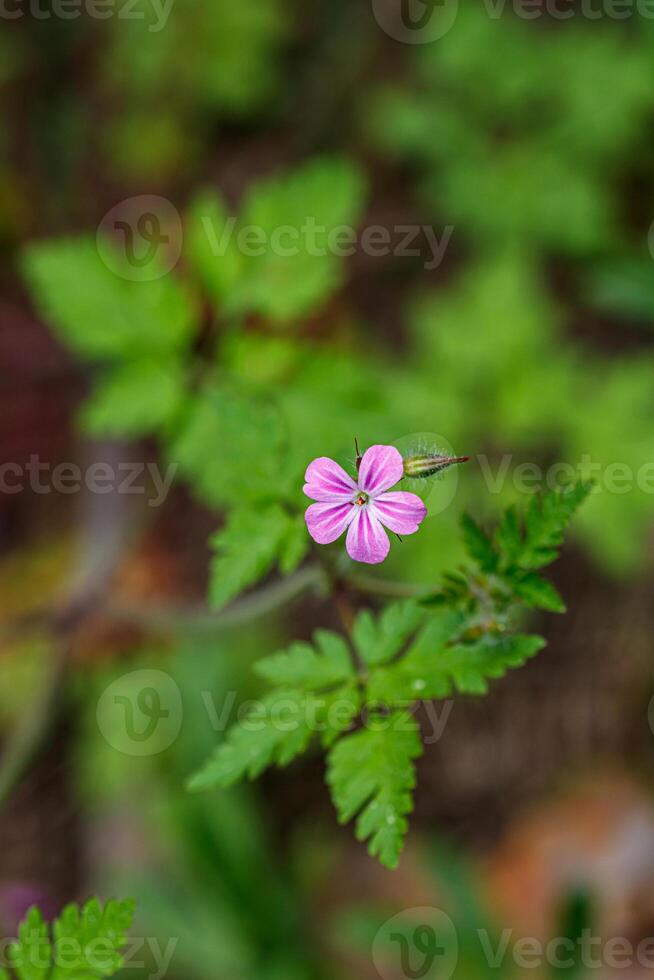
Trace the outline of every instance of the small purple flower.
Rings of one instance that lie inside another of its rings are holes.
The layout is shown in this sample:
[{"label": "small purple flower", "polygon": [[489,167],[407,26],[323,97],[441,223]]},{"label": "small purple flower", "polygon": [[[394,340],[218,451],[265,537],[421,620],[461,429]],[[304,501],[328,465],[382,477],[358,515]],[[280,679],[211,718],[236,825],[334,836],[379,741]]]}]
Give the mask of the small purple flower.
[{"label": "small purple flower", "polygon": [[361,459],[357,483],[334,461],[326,457],[317,458],[310,463],[305,474],[304,493],[316,502],[307,508],[305,518],[308,530],[313,539],[320,544],[331,544],[347,529],[346,549],[352,560],[373,564],[381,563],[387,557],[390,543],[384,527],[398,534],[413,534],[426,515],[426,507],[418,496],[409,492],[386,492],[403,478],[403,458],[394,446],[374,445],[367,450]]}]

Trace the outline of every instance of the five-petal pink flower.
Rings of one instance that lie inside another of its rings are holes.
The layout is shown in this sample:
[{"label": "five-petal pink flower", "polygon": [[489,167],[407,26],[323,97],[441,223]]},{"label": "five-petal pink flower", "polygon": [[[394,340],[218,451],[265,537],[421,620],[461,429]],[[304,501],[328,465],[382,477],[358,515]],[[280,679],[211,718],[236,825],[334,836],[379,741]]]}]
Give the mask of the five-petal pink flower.
[{"label": "five-petal pink flower", "polygon": [[403,461],[400,452],[394,446],[374,445],[365,452],[361,462],[356,483],[337,462],[327,457],[320,457],[310,463],[305,474],[304,493],[316,502],[307,508],[305,516],[308,532],[319,545],[333,543],[347,528],[346,549],[352,560],[373,564],[384,561],[391,545],[383,527],[402,535],[414,533],[426,515],[426,507],[418,496],[409,492],[387,492],[403,478]]}]

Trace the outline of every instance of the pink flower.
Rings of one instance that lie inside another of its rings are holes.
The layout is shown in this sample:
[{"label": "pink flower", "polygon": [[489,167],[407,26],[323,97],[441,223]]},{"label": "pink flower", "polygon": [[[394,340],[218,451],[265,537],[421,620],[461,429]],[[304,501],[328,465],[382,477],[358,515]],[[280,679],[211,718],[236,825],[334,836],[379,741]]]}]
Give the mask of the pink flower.
[{"label": "pink flower", "polygon": [[352,560],[373,564],[384,561],[391,545],[383,527],[402,535],[414,533],[426,515],[426,507],[417,495],[409,492],[386,492],[403,478],[403,460],[399,451],[392,446],[374,445],[368,449],[362,457],[357,483],[334,461],[326,457],[317,458],[310,463],[305,474],[304,493],[316,502],[307,508],[305,518],[308,530],[313,539],[320,544],[332,543],[347,529],[346,549]]}]

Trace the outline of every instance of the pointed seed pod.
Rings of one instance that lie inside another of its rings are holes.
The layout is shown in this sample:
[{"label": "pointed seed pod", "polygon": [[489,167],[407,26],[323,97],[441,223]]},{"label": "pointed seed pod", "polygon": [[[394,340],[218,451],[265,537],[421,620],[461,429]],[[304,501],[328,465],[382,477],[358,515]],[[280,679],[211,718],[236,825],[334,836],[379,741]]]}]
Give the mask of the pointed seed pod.
[{"label": "pointed seed pod", "polygon": [[425,478],[430,477],[446,469],[455,464],[466,462],[471,458],[469,456],[455,457],[433,454],[424,454],[420,455],[411,455],[403,459],[405,477],[416,478]]}]

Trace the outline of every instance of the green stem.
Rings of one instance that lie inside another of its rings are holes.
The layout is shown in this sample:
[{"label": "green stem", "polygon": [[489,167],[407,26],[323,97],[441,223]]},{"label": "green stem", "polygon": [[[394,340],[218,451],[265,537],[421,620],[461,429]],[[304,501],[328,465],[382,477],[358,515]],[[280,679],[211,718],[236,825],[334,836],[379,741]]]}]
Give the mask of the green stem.
[{"label": "green stem", "polygon": [[382,579],[378,579],[372,576],[360,575],[349,575],[344,578],[346,583],[359,592],[389,598],[416,598],[424,594],[429,590],[422,586],[418,586]]},{"label": "green stem", "polygon": [[295,574],[272,584],[234,603],[225,610],[214,611],[201,604],[182,606],[178,605],[121,601],[108,604],[104,611],[114,619],[125,621],[156,630],[190,630],[211,632],[241,625],[267,614],[311,589],[325,589],[326,577],[322,568],[312,565],[301,569]]}]

